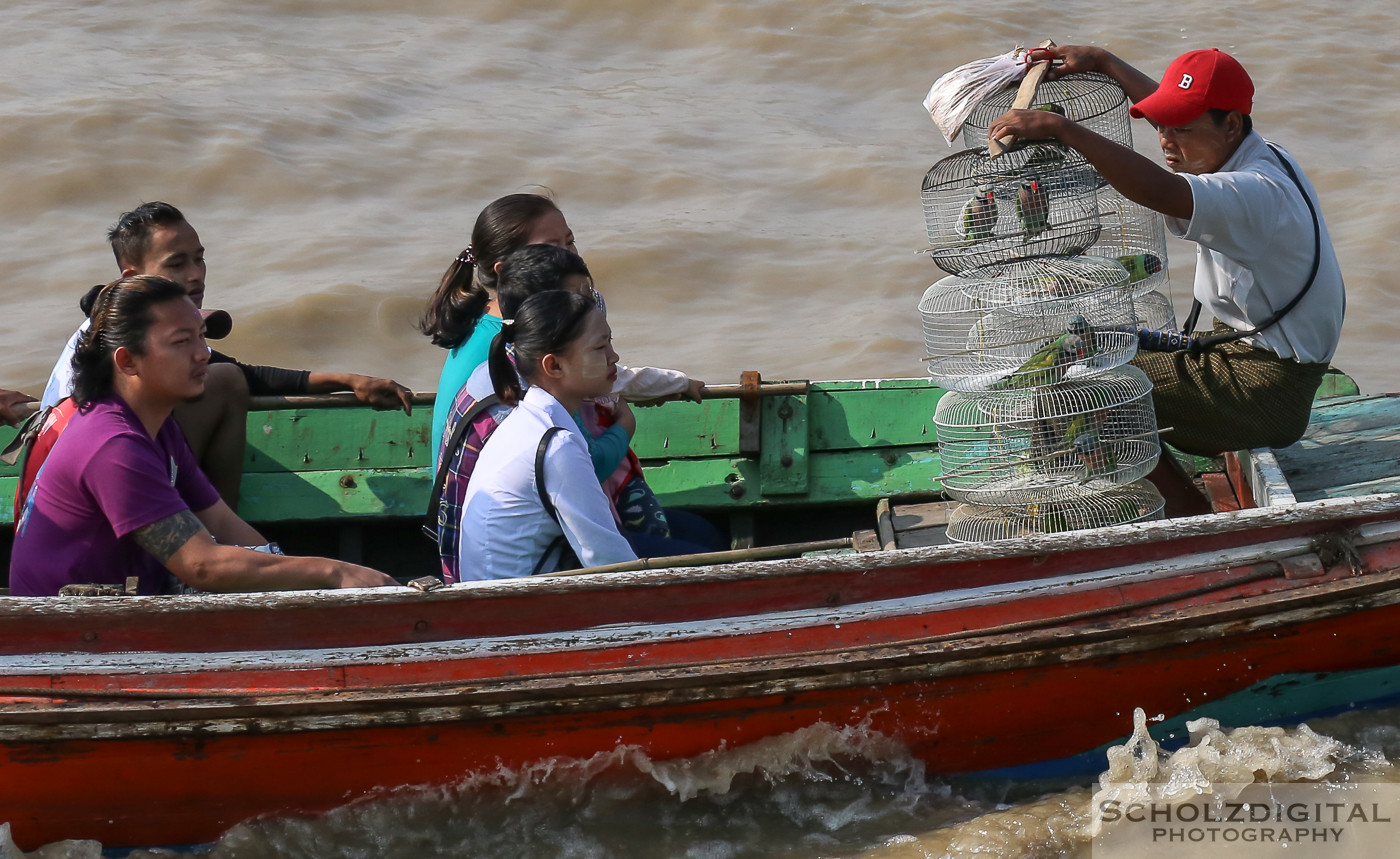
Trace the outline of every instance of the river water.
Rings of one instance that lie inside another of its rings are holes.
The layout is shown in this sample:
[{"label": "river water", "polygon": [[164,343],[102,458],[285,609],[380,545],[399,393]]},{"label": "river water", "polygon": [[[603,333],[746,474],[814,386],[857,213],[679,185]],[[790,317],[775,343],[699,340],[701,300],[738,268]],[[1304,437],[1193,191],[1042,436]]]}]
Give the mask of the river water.
[{"label": "river water", "polygon": [[[922,351],[917,297],[940,274],[927,259],[918,185],[929,165],[951,152],[919,104],[933,79],[960,63],[1044,38],[1104,45],[1155,74],[1182,50],[1215,45],[1238,55],[1257,81],[1256,127],[1294,152],[1318,188],[1348,286],[1349,310],[1337,362],[1371,392],[1400,388],[1392,369],[1400,310],[1387,294],[1400,202],[1379,180],[1400,170],[1400,106],[1391,56],[1400,10],[1394,2],[1107,3],[969,5],[945,0],[814,3],[798,0],[656,4],[634,0],[245,0],[163,0],[60,3],[14,0],[0,8],[0,242],[6,262],[0,386],[37,392],[78,317],[75,301],[87,287],[117,274],[102,235],[121,212],[156,198],[181,206],[209,248],[208,306],[228,308],[238,321],[224,351],[257,363],[388,375],[420,390],[435,384],[442,355],[411,326],[482,206],[499,195],[544,186],[556,195],[604,294],[625,362],[682,368],[710,382],[733,382],[747,368],[774,379],[918,376]],[[938,855],[954,839],[1006,853],[994,834],[927,834],[1065,785],[953,785],[926,774],[895,750],[849,738],[801,738],[752,771],[739,767],[730,787],[685,801],[653,776],[594,776],[585,763],[562,764],[562,782],[517,773],[459,795],[358,808],[322,821],[258,825],[231,835],[227,855],[340,855],[353,844],[364,855],[451,855],[468,844],[477,855]],[[1173,242],[1170,261],[1177,312],[1184,310],[1194,261],[1191,246]],[[1082,843],[1026,837],[1025,849],[1053,856]],[[1373,733],[1400,727],[1400,717],[1385,713],[1368,723]],[[1137,128],[1139,151],[1155,153],[1154,137]],[[1025,813],[1059,820],[1042,802]],[[484,819],[505,820],[496,831],[478,833]]]}]

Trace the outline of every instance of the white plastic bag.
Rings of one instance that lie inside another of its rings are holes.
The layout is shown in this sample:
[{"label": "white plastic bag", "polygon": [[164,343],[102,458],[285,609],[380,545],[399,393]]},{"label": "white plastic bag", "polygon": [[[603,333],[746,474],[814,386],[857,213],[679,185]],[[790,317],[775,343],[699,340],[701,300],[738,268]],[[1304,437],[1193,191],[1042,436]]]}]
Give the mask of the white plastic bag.
[{"label": "white plastic bag", "polygon": [[945,74],[934,83],[923,103],[951,147],[970,113],[986,98],[1019,81],[1028,70],[1024,62],[1024,49],[1019,47],[1008,53],[967,63]]}]

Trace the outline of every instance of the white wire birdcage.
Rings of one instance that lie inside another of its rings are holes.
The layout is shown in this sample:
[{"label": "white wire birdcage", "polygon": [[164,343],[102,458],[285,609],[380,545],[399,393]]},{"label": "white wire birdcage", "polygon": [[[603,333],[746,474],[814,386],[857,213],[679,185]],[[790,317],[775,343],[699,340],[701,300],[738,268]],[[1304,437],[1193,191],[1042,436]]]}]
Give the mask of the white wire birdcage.
[{"label": "white wire birdcage", "polygon": [[[1104,137],[1127,146],[1132,146],[1128,100],[1123,90],[1109,77],[1096,73],[1083,73],[1041,83],[1037,89],[1033,107],[1053,110]],[[1010,87],[985,99],[972,112],[963,125],[964,145],[971,148],[986,146],[990,124],[1010,109],[1017,93],[1017,87]],[[1074,157],[1082,162],[1082,157],[1075,153]]]},{"label": "white wire birdcage", "polygon": [[1049,255],[1072,255],[1082,253],[1099,239],[1099,206],[1095,193],[1098,176],[1090,168],[1067,166],[1066,149],[1055,144],[1034,144],[991,159],[985,149],[959,152],[938,162],[925,175],[921,191],[930,256],[941,269],[954,274],[1015,259]]},{"label": "white wire birdcage", "polygon": [[1103,489],[1086,487],[1081,496],[1014,507],[1003,507],[960,504],[950,512],[947,533],[948,540],[959,543],[982,542],[1119,525],[1162,518],[1164,499],[1149,481],[1141,480],[1130,484]]},{"label": "white wire birdcage", "polygon": [[1127,199],[1111,188],[1104,188],[1099,193],[1099,211],[1101,229],[1094,244],[1087,252],[1094,255],[1117,259],[1124,264],[1130,274],[1130,286],[1136,296],[1151,291],[1168,291],[1169,276],[1165,224],[1162,215]]},{"label": "white wire birdcage", "polygon": [[1014,261],[943,278],[926,290],[920,302],[929,375],[943,387],[960,392],[1033,387],[1100,372],[1126,363],[1136,352],[1135,316],[1131,292],[1123,288],[1129,275],[1117,261],[1079,255],[1075,257],[1046,257]]},{"label": "white wire birdcage", "polygon": [[1017,505],[1077,497],[1085,490],[1126,484],[1145,476],[1156,465],[1160,453],[1149,380],[1140,369],[1129,365],[1096,376],[1033,389],[975,393],[949,392],[939,400],[935,414],[944,491],[957,500],[982,505]]},{"label": "white wire birdcage", "polygon": [[1168,295],[1158,291],[1150,291],[1135,296],[1133,300],[1138,325],[1155,331],[1166,330],[1177,330],[1175,310],[1172,300]]}]

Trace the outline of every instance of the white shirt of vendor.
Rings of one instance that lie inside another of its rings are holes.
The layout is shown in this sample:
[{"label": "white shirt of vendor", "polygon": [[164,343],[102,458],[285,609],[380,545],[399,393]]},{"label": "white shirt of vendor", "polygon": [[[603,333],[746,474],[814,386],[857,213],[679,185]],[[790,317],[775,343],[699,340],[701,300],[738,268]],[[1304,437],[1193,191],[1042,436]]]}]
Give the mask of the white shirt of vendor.
[{"label": "white shirt of vendor", "polygon": [[[529,576],[554,539],[562,533],[584,567],[636,560],[636,555],[619,532],[611,508],[597,478],[587,446],[570,414],[551,394],[537,386],[531,386],[520,403],[488,439],[478,459],[463,500],[459,565],[461,581]],[[547,494],[557,511],[558,524],[541,503],[535,477],[536,450],[544,433],[551,425],[564,428],[549,441],[543,466]]]},{"label": "white shirt of vendor", "polygon": [[[1306,284],[1316,246],[1312,217],[1294,182],[1261,136],[1252,131],[1218,172],[1199,175],[1179,174],[1189,182],[1193,196],[1193,215],[1189,221],[1168,217],[1165,224],[1176,236],[1199,243],[1194,293],[1206,312],[1237,330],[1249,330],[1264,322],[1296,296]],[[1321,257],[1316,279],[1304,299],[1276,324],[1244,341],[1306,364],[1329,362],[1337,347],[1345,309],[1344,283],[1315,191],[1295,161],[1285,153],[1317,210],[1320,224]]]}]

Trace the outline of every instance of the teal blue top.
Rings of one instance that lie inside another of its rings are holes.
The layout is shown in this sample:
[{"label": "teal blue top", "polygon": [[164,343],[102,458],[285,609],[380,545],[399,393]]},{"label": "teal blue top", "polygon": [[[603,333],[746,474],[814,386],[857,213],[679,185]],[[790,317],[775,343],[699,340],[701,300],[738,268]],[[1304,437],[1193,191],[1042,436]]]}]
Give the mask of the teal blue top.
[{"label": "teal blue top", "polygon": [[605,482],[620,466],[630,447],[630,438],[622,427],[615,425],[609,427],[600,435],[596,437],[591,436],[581,416],[576,412],[573,416],[587,443],[596,474],[600,482]]},{"label": "teal blue top", "polygon": [[504,326],[501,317],[487,314],[480,317],[469,339],[451,350],[445,360],[438,384],[434,406],[432,429],[436,462],[436,453],[441,447],[447,419],[457,394],[477,367],[488,359],[491,342]]}]

